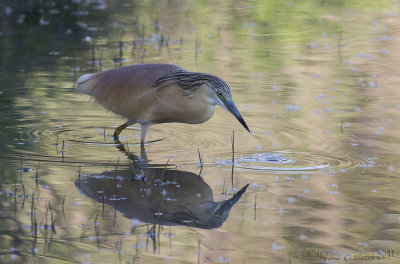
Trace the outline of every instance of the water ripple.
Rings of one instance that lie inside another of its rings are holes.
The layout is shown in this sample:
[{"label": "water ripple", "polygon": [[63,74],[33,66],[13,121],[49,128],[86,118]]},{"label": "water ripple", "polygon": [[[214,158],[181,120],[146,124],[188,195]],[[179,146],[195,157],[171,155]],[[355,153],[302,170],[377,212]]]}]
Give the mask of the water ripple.
[{"label": "water ripple", "polygon": [[[245,153],[237,157],[235,157],[234,162],[235,167],[256,172],[265,171],[270,171],[290,173],[294,173],[298,172],[300,173],[324,170],[327,169],[340,171],[338,172],[343,172],[351,168],[359,167],[362,163],[361,161],[346,159],[346,158],[329,154],[317,154],[302,152],[282,151],[272,152]],[[220,166],[227,165],[232,165],[232,160],[226,160],[220,157],[218,157],[214,165]]]}]

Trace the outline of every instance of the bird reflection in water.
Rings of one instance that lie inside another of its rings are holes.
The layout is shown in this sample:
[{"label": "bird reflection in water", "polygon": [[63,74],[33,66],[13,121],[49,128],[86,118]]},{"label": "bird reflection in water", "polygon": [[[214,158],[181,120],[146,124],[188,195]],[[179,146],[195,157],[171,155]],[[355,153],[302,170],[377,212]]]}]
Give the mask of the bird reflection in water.
[{"label": "bird reflection in water", "polygon": [[[167,168],[171,166],[150,165],[145,163],[136,163],[129,169],[104,172],[100,174],[93,174],[75,182],[77,189],[83,194],[102,203],[111,205],[126,217],[132,219],[136,219],[142,222],[168,226],[181,225],[207,229],[218,228],[226,221],[233,206],[247,189],[248,184],[227,200],[214,202],[212,189],[200,176],[191,172]],[[135,158],[130,152],[130,158],[137,161],[142,159]],[[120,150],[124,149],[119,145]],[[144,150],[142,147],[142,156]]]}]

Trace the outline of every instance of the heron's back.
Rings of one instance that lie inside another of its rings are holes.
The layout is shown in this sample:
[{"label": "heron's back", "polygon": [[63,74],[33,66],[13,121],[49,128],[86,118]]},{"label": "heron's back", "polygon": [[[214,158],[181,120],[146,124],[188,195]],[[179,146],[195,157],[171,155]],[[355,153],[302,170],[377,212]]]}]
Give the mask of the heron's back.
[{"label": "heron's back", "polygon": [[183,69],[177,66],[168,64],[140,64],[138,65],[133,65],[112,69],[97,73],[91,74],[86,74],[80,77],[77,82],[77,89],[81,92],[92,96],[107,109],[113,112],[127,117],[131,120],[138,122],[143,118],[147,110],[151,107],[153,98],[152,96],[145,96],[139,99],[143,94],[152,89],[152,82],[161,76],[170,72]]}]

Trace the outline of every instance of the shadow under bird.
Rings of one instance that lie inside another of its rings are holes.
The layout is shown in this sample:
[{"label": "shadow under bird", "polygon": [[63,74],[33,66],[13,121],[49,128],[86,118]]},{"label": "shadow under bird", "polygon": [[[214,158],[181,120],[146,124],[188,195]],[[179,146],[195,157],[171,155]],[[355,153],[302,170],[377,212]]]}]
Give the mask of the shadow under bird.
[{"label": "shadow under bird", "polygon": [[118,140],[120,132],[131,124],[141,123],[141,144],[144,143],[147,131],[152,124],[175,122],[194,124],[206,122],[214,113],[217,104],[234,115],[247,131],[251,133],[246,123],[234,104],[229,86],[220,78],[211,74],[186,71],[178,66],[167,64],[141,64],[121,67],[112,69],[97,73],[82,75],[77,82],[78,90],[93,97],[107,109],[115,113],[127,117],[128,121],[115,129],[114,139]]}]

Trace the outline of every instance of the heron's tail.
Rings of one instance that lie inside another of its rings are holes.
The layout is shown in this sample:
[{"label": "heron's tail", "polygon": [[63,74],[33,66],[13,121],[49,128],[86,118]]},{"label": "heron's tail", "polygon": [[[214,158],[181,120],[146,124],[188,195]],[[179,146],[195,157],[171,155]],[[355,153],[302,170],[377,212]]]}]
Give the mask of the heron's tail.
[{"label": "heron's tail", "polygon": [[77,89],[81,92],[85,94],[91,94],[91,90],[95,85],[97,81],[95,79],[96,74],[85,74],[78,78],[77,83]]}]

